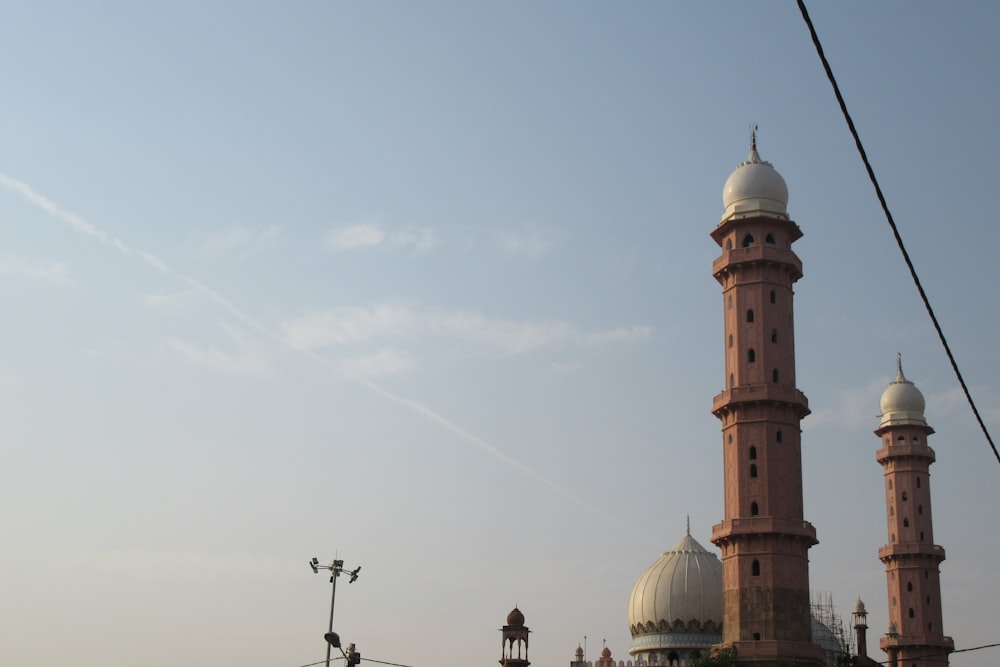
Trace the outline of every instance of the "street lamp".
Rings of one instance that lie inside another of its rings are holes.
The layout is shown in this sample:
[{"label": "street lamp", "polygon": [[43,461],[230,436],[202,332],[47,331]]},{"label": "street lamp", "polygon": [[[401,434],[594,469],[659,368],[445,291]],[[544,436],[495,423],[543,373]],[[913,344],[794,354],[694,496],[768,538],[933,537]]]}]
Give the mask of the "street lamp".
[{"label": "street lamp", "polygon": [[[331,653],[331,649],[335,644],[339,649],[340,645],[339,636],[333,632],[333,619],[337,579],[341,573],[345,572],[343,565],[343,560],[334,560],[330,565],[320,565],[318,559],[314,557],[309,564],[314,573],[318,574],[320,570],[328,570],[331,572],[330,581],[332,585],[331,602],[328,633],[324,636],[327,644],[326,663],[326,667],[329,667]],[[350,578],[348,583],[354,583],[357,579],[361,568],[360,566],[351,571],[346,571]]]}]

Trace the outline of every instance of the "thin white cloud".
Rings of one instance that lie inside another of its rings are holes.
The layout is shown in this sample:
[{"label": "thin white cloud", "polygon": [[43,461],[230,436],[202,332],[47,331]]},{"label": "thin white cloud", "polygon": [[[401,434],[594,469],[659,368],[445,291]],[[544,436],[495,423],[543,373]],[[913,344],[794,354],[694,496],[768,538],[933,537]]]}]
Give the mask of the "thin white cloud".
[{"label": "thin white cloud", "polygon": [[0,274],[17,275],[53,284],[66,285],[74,283],[68,264],[47,260],[35,260],[10,256],[0,257]]},{"label": "thin white cloud", "polygon": [[424,335],[451,337],[496,349],[511,355],[524,354],[555,343],[573,343],[579,345],[623,344],[644,340],[653,334],[651,327],[641,326],[619,328],[603,331],[581,331],[570,323],[558,321],[521,322],[488,317],[476,311],[427,309],[406,305],[384,305],[354,307],[312,312],[282,323],[285,339],[290,346],[300,349],[317,349],[334,346]]},{"label": "thin white cloud", "polygon": [[[507,454],[484,439],[473,433],[421,402],[392,394],[379,385],[363,377],[344,375],[348,379],[356,382],[399,406],[405,407],[457,435],[462,441],[483,451],[489,455],[555,491],[580,506],[595,514],[604,517],[608,516],[578,496]],[[15,191],[27,200],[68,225],[75,230],[117,250],[127,256],[132,254],[132,248],[119,239],[110,235],[72,212],[66,210],[37,192],[28,184],[0,173],[0,186]],[[287,335],[272,332],[268,327],[245,313],[231,301],[199,280],[185,274],[174,271],[164,262],[150,253],[143,253],[142,257],[151,267],[193,289],[232,317],[265,337],[288,344]],[[322,367],[344,374],[344,370],[325,357],[318,354],[308,347],[294,346],[297,350]],[[181,348],[200,349],[182,342]]]},{"label": "thin white cloud", "polygon": [[380,245],[385,239],[387,234],[380,226],[374,223],[362,223],[331,231],[327,238],[330,245],[336,250],[347,250]]},{"label": "thin white cloud", "polygon": [[273,369],[267,355],[263,353],[250,337],[232,327],[222,326],[235,351],[227,351],[214,347],[205,348],[186,341],[175,338],[165,338],[165,344],[191,364],[198,367],[240,376],[269,376],[273,374]]},{"label": "thin white cloud", "polygon": [[510,255],[520,256],[532,259],[537,259],[546,253],[555,244],[555,236],[553,231],[541,227],[533,222],[525,222],[518,230],[498,233],[497,238],[504,252]]},{"label": "thin white cloud", "polygon": [[139,303],[152,310],[158,311],[163,313],[174,314],[187,309],[196,298],[196,294],[188,289],[182,291],[149,293],[141,294],[138,298]]},{"label": "thin white cloud", "polygon": [[297,349],[313,349],[366,341],[376,338],[410,335],[418,328],[418,317],[410,308],[403,306],[382,305],[371,307],[355,307],[313,312],[282,324],[286,343]]},{"label": "thin white cloud", "polygon": [[566,322],[516,322],[486,317],[478,312],[459,312],[443,314],[434,317],[433,328],[499,349],[509,354],[514,355],[526,353],[567,337],[572,331],[572,327]]},{"label": "thin white cloud", "polygon": [[343,251],[380,246],[384,245],[410,249],[419,254],[439,244],[434,231],[428,228],[418,229],[403,228],[394,230],[387,229],[383,224],[376,222],[364,222],[333,230],[327,234],[327,241],[331,248],[338,251]]},{"label": "thin white cloud", "polygon": [[415,253],[420,253],[435,247],[439,242],[436,235],[433,230],[427,228],[417,229],[418,230],[403,229],[392,232],[389,236],[389,243],[396,246],[412,248]]},{"label": "thin white cloud", "polygon": [[384,348],[373,354],[350,357],[339,361],[342,371],[349,375],[372,379],[389,376],[396,376],[410,371],[415,365],[414,361],[407,356],[395,350],[388,348]]},{"label": "thin white cloud", "polygon": [[836,403],[814,411],[803,423],[803,429],[811,429],[832,424],[838,424],[852,428],[877,427],[879,398],[891,379],[887,375],[870,379],[865,385],[837,391]]},{"label": "thin white cloud", "polygon": [[214,347],[208,348],[203,348],[183,340],[172,338],[167,338],[164,343],[194,366],[235,375],[248,376],[267,376],[271,374],[272,368],[265,356],[242,349],[239,354],[233,354]]},{"label": "thin white cloud", "polygon": [[280,226],[272,224],[256,229],[243,226],[234,226],[224,231],[210,235],[202,244],[202,252],[210,254],[218,254],[236,251],[246,251],[253,252],[271,246],[280,235],[282,230]]}]

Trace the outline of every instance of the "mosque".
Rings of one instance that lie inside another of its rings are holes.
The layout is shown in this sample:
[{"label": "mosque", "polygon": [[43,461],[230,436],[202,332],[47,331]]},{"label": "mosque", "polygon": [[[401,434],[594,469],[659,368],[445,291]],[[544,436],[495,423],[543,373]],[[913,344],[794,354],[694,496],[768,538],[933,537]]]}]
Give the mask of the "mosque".
[{"label": "mosque", "polygon": [[[793,284],[802,277],[802,264],[791,246],[803,233],[787,214],[788,189],[781,175],[758,155],[754,132],[749,157],[728,177],[723,190],[724,216],[710,234],[723,252],[713,263],[713,274],[723,289],[726,385],[714,398],[712,412],[720,420],[724,467],[724,520],[712,527],[711,540],[722,556],[709,551],[692,537],[689,522],[684,536],[639,576],[628,600],[628,623],[632,638],[631,660],[616,662],[607,646],[593,663],[579,646],[569,667],[687,666],[696,658],[724,650],[734,651],[741,664],[807,667],[879,664],[867,656],[867,611],[859,598],[852,615],[857,647],[852,649],[834,616],[822,614],[809,589],[808,550],[818,542],[815,529],[803,516],[800,420],[810,413],[807,397],[795,386]],[[889,628],[879,641],[891,667],[946,667],[954,641],[943,634],[939,571],[945,549],[933,543],[929,467],[936,457],[926,438],[934,432],[924,418],[924,396],[905,376],[898,361],[897,376],[881,396],[876,460],[883,468],[886,498],[887,544],[877,551],[887,574]],[[528,630],[521,610],[513,609],[504,625],[501,666],[527,667]]]}]

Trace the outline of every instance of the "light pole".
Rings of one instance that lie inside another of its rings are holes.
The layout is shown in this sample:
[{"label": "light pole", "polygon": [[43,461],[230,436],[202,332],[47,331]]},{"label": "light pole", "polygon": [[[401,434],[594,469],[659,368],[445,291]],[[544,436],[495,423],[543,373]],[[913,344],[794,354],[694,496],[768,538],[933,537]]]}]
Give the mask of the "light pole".
[{"label": "light pole", "polygon": [[[343,567],[343,560],[336,559],[329,565],[320,565],[318,559],[314,557],[309,564],[314,573],[318,574],[321,569],[331,571],[330,581],[332,585],[331,601],[329,621],[328,635],[333,633],[333,619],[337,579],[341,573],[345,571]],[[349,583],[353,583],[357,580],[361,567],[359,566],[352,571],[346,572],[350,576]],[[331,654],[332,642],[327,638],[326,667],[329,667]]]}]

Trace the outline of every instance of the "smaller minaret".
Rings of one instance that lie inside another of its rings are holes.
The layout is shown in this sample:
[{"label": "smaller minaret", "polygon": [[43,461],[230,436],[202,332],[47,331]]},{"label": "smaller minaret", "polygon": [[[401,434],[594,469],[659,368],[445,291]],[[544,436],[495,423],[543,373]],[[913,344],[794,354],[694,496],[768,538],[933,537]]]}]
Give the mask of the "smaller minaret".
[{"label": "smaller minaret", "polygon": [[585,667],[584,652],[582,646],[578,645],[574,655],[574,660],[570,662],[570,667]]},{"label": "smaller minaret", "polygon": [[867,664],[867,612],[864,604],[859,596],[852,614],[853,626],[855,630],[857,645],[857,655],[861,665]]},{"label": "smaller minaret", "polygon": [[528,641],[530,630],[525,626],[523,613],[516,607],[507,615],[507,622],[502,628],[502,654],[499,663],[505,667],[527,667],[531,664],[528,659]]},{"label": "smaller minaret", "polygon": [[922,393],[904,375],[898,359],[896,378],[883,393],[880,402],[880,427],[874,432],[883,442],[876,456],[884,471],[888,536],[888,544],[879,550],[879,558],[885,564],[888,589],[890,629],[880,643],[892,663],[897,661],[906,667],[945,667],[949,664],[948,653],[954,650],[953,639],[943,634],[940,576],[939,565],[945,558],[944,548],[934,543],[929,467],[935,460],[935,452],[927,443],[927,437],[935,432],[924,418],[925,401]]}]

